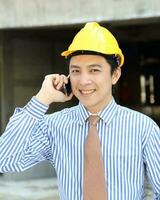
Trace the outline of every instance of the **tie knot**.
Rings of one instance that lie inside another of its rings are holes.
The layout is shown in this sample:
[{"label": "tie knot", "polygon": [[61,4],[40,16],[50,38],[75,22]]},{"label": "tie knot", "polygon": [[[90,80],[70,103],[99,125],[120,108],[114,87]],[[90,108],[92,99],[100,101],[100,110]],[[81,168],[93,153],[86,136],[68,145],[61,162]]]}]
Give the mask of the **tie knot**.
[{"label": "tie knot", "polygon": [[100,119],[101,118],[97,115],[90,115],[88,119],[89,120],[89,124],[95,126],[96,126]]}]

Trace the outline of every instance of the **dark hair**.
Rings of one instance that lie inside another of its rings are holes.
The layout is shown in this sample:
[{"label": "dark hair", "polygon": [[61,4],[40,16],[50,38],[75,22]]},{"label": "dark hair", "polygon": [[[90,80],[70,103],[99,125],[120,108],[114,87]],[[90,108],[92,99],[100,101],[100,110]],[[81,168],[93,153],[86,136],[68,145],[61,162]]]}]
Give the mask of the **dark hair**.
[{"label": "dark hair", "polygon": [[66,58],[67,64],[69,64],[70,60],[73,56],[80,55],[84,55],[82,54],[87,55],[99,55],[103,57],[104,57],[111,67],[111,73],[112,75],[114,71],[119,65],[119,57],[114,54],[107,55],[105,54],[93,51],[81,50],[77,51],[76,51],[71,54]]}]

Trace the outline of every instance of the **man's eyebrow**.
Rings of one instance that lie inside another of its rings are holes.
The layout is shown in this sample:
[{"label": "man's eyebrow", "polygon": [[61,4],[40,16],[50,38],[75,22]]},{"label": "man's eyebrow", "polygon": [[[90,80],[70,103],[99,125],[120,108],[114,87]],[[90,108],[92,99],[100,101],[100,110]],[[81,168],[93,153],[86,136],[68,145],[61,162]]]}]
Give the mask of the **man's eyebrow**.
[{"label": "man's eyebrow", "polygon": [[[102,68],[102,66],[98,64],[90,64],[87,66],[88,68],[97,67]],[[70,65],[70,68],[80,68],[80,66],[76,65]]]},{"label": "man's eyebrow", "polygon": [[70,68],[81,68],[79,66],[75,65],[70,65]]},{"label": "man's eyebrow", "polygon": [[103,68],[102,67],[100,64],[91,64],[87,66],[90,68],[95,67]]}]

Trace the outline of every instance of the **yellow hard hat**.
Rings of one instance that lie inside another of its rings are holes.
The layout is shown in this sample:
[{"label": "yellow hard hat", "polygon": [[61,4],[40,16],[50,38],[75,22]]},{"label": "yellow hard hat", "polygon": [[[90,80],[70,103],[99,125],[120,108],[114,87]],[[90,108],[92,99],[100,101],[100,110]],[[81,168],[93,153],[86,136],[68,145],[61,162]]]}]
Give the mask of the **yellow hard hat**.
[{"label": "yellow hard hat", "polygon": [[99,23],[93,22],[89,22],[76,34],[74,38],[67,51],[62,52],[61,55],[67,57],[74,52],[79,51],[92,51],[108,55],[112,55],[113,54],[119,58],[119,66],[122,66],[124,62],[124,56],[119,46],[117,41],[110,31],[103,27],[98,24]]}]

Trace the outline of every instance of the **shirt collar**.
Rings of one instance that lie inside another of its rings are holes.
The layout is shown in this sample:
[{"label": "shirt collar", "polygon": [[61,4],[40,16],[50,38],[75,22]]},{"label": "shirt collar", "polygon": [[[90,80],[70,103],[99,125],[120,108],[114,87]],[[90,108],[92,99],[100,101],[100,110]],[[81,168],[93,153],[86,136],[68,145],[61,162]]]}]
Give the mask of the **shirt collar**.
[{"label": "shirt collar", "polygon": [[85,105],[82,105],[79,101],[78,113],[79,119],[81,126],[84,122],[85,123],[89,116],[90,115],[88,111],[84,106]]},{"label": "shirt collar", "polygon": [[[108,124],[109,124],[115,115],[117,111],[118,106],[113,97],[112,99],[109,103],[103,110],[98,113],[98,114],[103,121]],[[88,118],[90,114],[88,110],[79,102],[78,110],[78,114],[80,123],[81,124],[85,123]]]},{"label": "shirt collar", "polygon": [[114,98],[112,98],[112,99],[108,105],[99,113],[100,118],[108,125],[112,120],[115,116],[115,115],[117,112],[118,107],[117,103],[116,103]]}]

